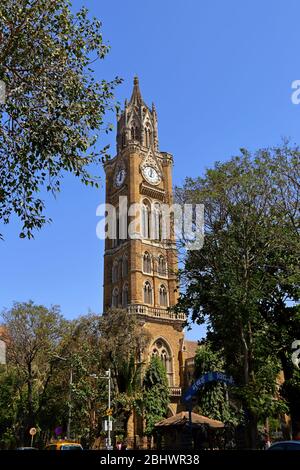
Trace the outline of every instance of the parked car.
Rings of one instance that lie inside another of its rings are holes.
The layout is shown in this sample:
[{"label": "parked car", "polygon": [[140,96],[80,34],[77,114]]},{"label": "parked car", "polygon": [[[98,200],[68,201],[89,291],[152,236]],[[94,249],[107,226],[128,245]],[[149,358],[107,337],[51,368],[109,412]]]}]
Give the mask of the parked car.
[{"label": "parked car", "polygon": [[300,451],[300,440],[292,440],[288,441],[281,441],[275,442],[266,450],[278,450],[280,451],[285,450],[283,451],[290,450],[296,450]]},{"label": "parked car", "polygon": [[38,450],[37,448],[31,447],[19,447],[15,450],[23,450],[21,451],[26,450],[30,450],[28,451],[34,450]]},{"label": "parked car", "polygon": [[83,448],[81,444],[79,443],[68,441],[58,441],[48,444],[45,448],[45,450],[60,450],[58,451],[67,450],[75,451],[79,450],[83,450]]}]

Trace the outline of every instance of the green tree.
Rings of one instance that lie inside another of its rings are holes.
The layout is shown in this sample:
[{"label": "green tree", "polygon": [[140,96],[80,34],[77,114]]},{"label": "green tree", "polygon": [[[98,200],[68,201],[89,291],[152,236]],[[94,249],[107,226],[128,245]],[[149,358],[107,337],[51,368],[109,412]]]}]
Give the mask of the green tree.
[{"label": "green tree", "polygon": [[[102,418],[107,408],[107,397],[108,391],[107,381],[100,378],[105,375],[106,363],[105,365],[104,354],[102,347],[100,326],[101,322],[99,315],[90,314],[80,317],[72,323],[72,327],[68,335],[61,346],[67,360],[62,364],[64,381],[64,392],[66,396],[66,404],[71,405],[72,417],[71,435],[82,439],[84,443],[90,446],[94,443],[95,438],[100,435],[102,424]],[[72,367],[73,381],[70,395],[69,381],[70,371]],[[66,428],[68,412],[65,412],[62,422]]]},{"label": "green tree", "polygon": [[17,440],[15,430],[18,425],[18,419],[21,413],[20,404],[21,403],[20,396],[22,385],[22,383],[15,368],[8,368],[5,366],[1,366],[0,373],[0,448],[5,449],[16,448]]},{"label": "green tree", "polygon": [[143,353],[149,341],[149,335],[142,328],[136,317],[133,316],[124,309],[113,309],[101,318],[100,325],[101,340],[100,342],[103,355],[103,359],[106,369],[110,367],[112,372],[113,384],[113,399],[114,417],[116,421],[117,429],[118,433],[127,436],[127,429],[128,421],[133,411],[141,400],[142,388],[141,374],[143,365]]},{"label": "green tree", "polygon": [[[57,353],[53,358],[54,372],[48,385],[44,400],[44,405],[39,416],[39,426],[48,434],[48,438],[54,435],[54,429],[61,426],[63,435],[67,433],[69,414],[71,410],[70,434],[72,438],[81,439],[84,444],[91,446],[101,431],[102,417],[107,406],[107,381],[101,379],[105,372],[100,339],[100,317],[90,313],[68,323],[57,349]],[[72,385],[70,383],[72,373]]]},{"label": "green tree", "polygon": [[100,129],[110,129],[104,125],[104,113],[112,107],[113,89],[121,81],[117,77],[113,81],[95,80],[92,64],[96,59],[105,57],[110,48],[103,42],[100,21],[95,18],[90,21],[87,9],[83,8],[75,14],[70,11],[70,0],[2,0],[0,6],[0,78],[6,85],[6,102],[0,105],[0,170],[1,177],[0,192],[0,220],[7,224],[14,212],[24,225],[20,237],[31,237],[33,230],[41,228],[47,220],[41,191],[46,191],[56,194],[60,189],[62,177],[67,172],[74,175],[87,185],[97,185],[97,180],[89,173],[91,165],[99,163],[108,149],[96,150],[95,146]]},{"label": "green tree", "polygon": [[2,311],[2,317],[4,321],[4,332],[3,336],[7,344],[8,378],[3,380],[13,380],[10,385],[13,389],[12,397],[18,397],[17,404],[11,403],[17,413],[12,422],[15,427],[16,439],[22,444],[27,437],[28,428],[39,425],[39,417],[45,404],[48,387],[55,370],[55,357],[65,329],[66,324],[61,315],[58,307],[54,306],[49,309],[40,305],[36,305],[31,301],[26,303],[15,303],[11,309]]},{"label": "green tree", "polygon": [[[204,385],[198,392],[198,404],[200,413],[211,418],[225,422],[233,422],[237,424],[238,418],[230,407],[228,396],[228,390],[225,384],[217,382],[212,382]],[[212,372],[216,371],[225,372],[224,367],[224,360],[222,356],[222,351],[216,352],[212,350],[211,345],[208,343],[201,344],[197,350],[195,358],[195,378],[199,378],[204,374],[208,372]]]},{"label": "green tree", "polygon": [[[204,178],[188,179],[182,189],[177,190],[177,197],[182,202],[204,203],[205,209],[205,239],[203,249],[188,253],[181,277],[185,290],[181,296],[177,308],[190,314],[191,320],[199,323],[208,322],[209,332],[208,336],[216,350],[224,350],[226,370],[234,376],[243,404],[248,433],[248,446],[255,447],[257,439],[257,422],[267,414],[276,413],[283,403],[276,396],[276,379],[281,366],[278,349],[282,349],[281,320],[275,305],[286,305],[287,300],[297,301],[299,293],[299,267],[297,263],[299,234],[297,229],[299,209],[299,150],[285,145],[279,148],[258,150],[253,156],[243,148],[242,155],[222,164],[218,162],[214,169],[208,170]],[[273,302],[276,296],[278,301]]]},{"label": "green tree", "polygon": [[146,423],[145,434],[149,436],[153,435],[155,424],[166,417],[169,403],[170,404],[168,383],[166,371],[159,357],[153,356],[147,369],[143,381],[143,396],[142,407],[143,413]]}]

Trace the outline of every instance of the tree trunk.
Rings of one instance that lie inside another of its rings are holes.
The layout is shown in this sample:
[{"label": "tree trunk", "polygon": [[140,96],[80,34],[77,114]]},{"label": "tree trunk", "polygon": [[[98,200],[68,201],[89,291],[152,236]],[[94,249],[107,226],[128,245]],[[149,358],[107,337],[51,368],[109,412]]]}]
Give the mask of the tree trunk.
[{"label": "tree trunk", "polygon": [[[245,411],[247,415],[246,434],[246,448],[252,449],[256,449],[258,440],[257,423],[257,416],[252,413],[248,408],[247,403],[245,403]],[[240,324],[240,331],[241,339],[243,350],[243,365],[244,385],[246,386],[249,384],[250,376],[253,378],[253,372],[251,369],[251,360],[250,362],[251,355],[244,332],[243,326],[244,325]],[[248,331],[248,335],[251,336],[251,329],[249,325]]]},{"label": "tree trunk", "polygon": [[27,418],[27,429],[25,429],[25,433],[27,434],[26,439],[27,440],[28,435],[29,436],[28,432],[30,428],[34,426],[34,419],[33,398],[33,382],[32,365],[30,362],[28,365],[28,370],[27,391],[27,400],[28,408],[27,413],[28,411]]},{"label": "tree trunk", "polygon": [[249,411],[248,420],[247,431],[248,445],[250,449],[257,449],[258,439],[257,422],[258,424],[257,417],[257,416],[250,412]]}]

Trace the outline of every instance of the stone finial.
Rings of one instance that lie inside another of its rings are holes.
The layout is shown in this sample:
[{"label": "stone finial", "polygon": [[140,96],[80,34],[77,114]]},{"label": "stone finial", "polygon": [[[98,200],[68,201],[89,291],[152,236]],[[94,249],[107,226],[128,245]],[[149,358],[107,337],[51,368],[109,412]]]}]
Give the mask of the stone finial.
[{"label": "stone finial", "polygon": [[133,85],[134,83],[132,95],[130,101],[130,103],[142,104],[142,99],[140,90],[139,85],[139,80],[137,76],[134,77]]}]

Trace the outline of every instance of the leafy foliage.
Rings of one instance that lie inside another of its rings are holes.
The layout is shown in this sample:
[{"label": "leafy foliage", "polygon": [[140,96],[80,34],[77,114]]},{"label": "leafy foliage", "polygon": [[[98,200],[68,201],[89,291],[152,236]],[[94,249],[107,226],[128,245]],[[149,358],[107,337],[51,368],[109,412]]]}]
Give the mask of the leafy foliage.
[{"label": "leafy foliage", "polygon": [[169,395],[168,382],[165,369],[161,361],[158,357],[154,356],[150,359],[150,363],[145,373],[143,384],[143,390],[144,388],[142,407],[146,423],[145,434],[149,436],[153,434],[155,424],[166,417],[168,406],[170,402]]},{"label": "leafy foliage", "polygon": [[113,390],[113,396],[114,416],[116,419],[117,431],[121,434],[126,435],[128,421],[133,409],[136,407],[141,399],[142,385],[141,376],[143,364],[142,361],[142,353],[149,341],[149,336],[145,331],[141,331],[140,325],[135,317],[131,316],[125,309],[111,309],[107,314],[102,317],[100,326],[101,334],[101,348],[106,367],[110,367],[112,371],[114,389]]},{"label": "leafy foliage", "polygon": [[112,402],[115,430],[125,436],[127,432],[127,424],[132,411],[142,400],[142,388],[141,373],[143,364],[138,358],[148,341],[148,335],[141,333],[138,322],[124,310],[113,310],[103,317],[97,315],[89,314],[72,321],[65,321],[56,305],[50,309],[28,302],[14,304],[13,309],[3,311],[4,329],[2,334],[8,346],[7,356],[8,366],[0,371],[0,402],[2,406],[0,414],[0,446],[5,447],[14,447],[29,442],[28,428],[35,425],[40,431],[36,437],[41,447],[54,434],[54,430],[60,426],[64,437],[66,433],[69,413],[71,407],[71,436],[82,440],[88,445],[92,445],[94,441],[102,432],[102,422],[108,403],[108,382],[104,379],[106,370],[110,367],[112,375]]},{"label": "leafy foliage", "polygon": [[0,377],[0,444],[1,448],[8,448],[12,445],[15,447],[17,443],[16,437],[14,431],[15,430],[21,413],[20,404],[20,395],[22,382],[18,376],[16,369],[14,368],[8,371],[4,371],[4,366],[1,366]]},{"label": "leafy foliage", "polygon": [[299,300],[299,248],[300,154],[298,148],[291,148],[285,142],[282,147],[271,149],[261,149],[253,155],[241,148],[241,155],[225,163],[217,163],[214,169],[210,169],[203,178],[187,179],[184,188],[177,188],[177,198],[180,202],[203,203],[205,208],[205,239],[203,249],[189,253],[186,258],[185,266],[181,273],[181,279],[184,289],[176,309],[188,313],[192,321],[199,323],[208,322],[208,338],[212,343],[215,350],[224,350],[226,370],[233,375],[240,391],[240,395],[249,426],[249,445],[255,446],[257,420],[263,418],[266,413],[276,413],[283,403],[275,399],[276,381],[280,368],[284,366],[283,353],[289,355],[285,323],[296,321],[292,310],[287,309],[287,302]]},{"label": "leafy foliage", "polygon": [[0,78],[6,85],[6,104],[0,104],[0,220],[7,224],[14,212],[21,220],[23,227],[20,237],[32,237],[33,230],[41,228],[47,220],[44,213],[45,205],[40,194],[42,190],[55,194],[60,190],[62,176],[67,172],[74,175],[87,185],[98,184],[88,169],[91,164],[101,163],[101,155],[106,155],[106,148],[99,152],[95,148],[99,130],[104,127],[104,117],[105,111],[112,108],[113,89],[121,80],[117,77],[111,82],[95,80],[92,64],[96,59],[104,59],[110,48],[103,43],[100,20],[88,18],[88,10],[83,8],[75,14],[71,13],[69,0],[2,0],[0,7]]},{"label": "leafy foliage", "polygon": [[66,325],[56,305],[48,309],[43,306],[35,305],[32,301],[25,303],[15,303],[11,310],[5,310],[2,315],[5,322],[3,336],[7,346],[7,357],[9,368],[1,377],[4,386],[1,392],[1,400],[12,400],[7,406],[11,411],[8,415],[15,429],[15,437],[17,441],[23,442],[29,427],[36,425],[43,410],[48,390],[49,383],[55,369],[57,362],[54,358],[65,330]]},{"label": "leafy foliage", "polygon": [[[225,422],[231,422],[236,424],[237,420],[234,412],[230,407],[229,401],[227,401],[227,394],[228,392],[225,384],[218,382],[212,382],[204,385],[198,392],[198,405],[200,414],[218,420]],[[224,367],[224,361],[221,352],[217,352],[213,351],[209,343],[200,344],[195,357],[195,378],[198,378],[208,372],[212,372],[216,371],[225,372]]]}]

